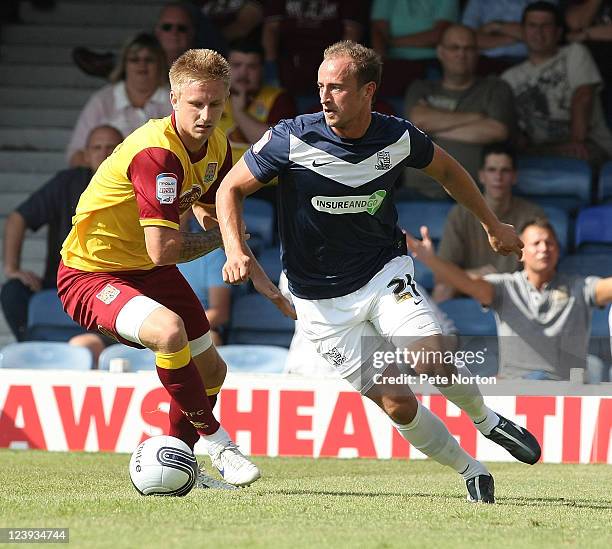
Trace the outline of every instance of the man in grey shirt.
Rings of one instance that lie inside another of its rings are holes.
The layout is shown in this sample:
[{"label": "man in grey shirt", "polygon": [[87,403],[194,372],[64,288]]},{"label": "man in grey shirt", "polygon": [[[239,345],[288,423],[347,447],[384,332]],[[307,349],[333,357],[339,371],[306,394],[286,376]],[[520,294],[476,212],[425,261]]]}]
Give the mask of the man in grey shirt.
[{"label": "man in grey shirt", "polygon": [[612,278],[558,274],[556,270],[559,257],[559,246],[553,227],[546,220],[536,219],[526,223],[521,230],[521,237],[524,243],[523,258],[524,269],[513,273],[491,274],[475,279],[471,278],[459,267],[436,256],[426,228],[422,228],[422,242],[407,234],[407,244],[414,257],[426,264],[435,274],[495,312],[499,339],[499,377],[562,380],[568,380],[570,368],[585,368],[591,325],[591,308],[612,303]]},{"label": "man in grey shirt", "polygon": [[[513,94],[510,86],[498,77],[492,76],[480,78],[476,75],[478,53],[475,32],[467,26],[453,25],[445,30],[436,52],[442,66],[443,75],[440,81],[421,80],[413,82],[407,92],[405,100],[405,112],[410,120],[461,163],[473,178],[477,179],[484,145],[509,139],[513,135],[515,115]],[[426,178],[419,170],[407,169],[407,185],[435,199],[437,191],[440,198],[446,197],[444,191],[430,179],[425,183]]]}]

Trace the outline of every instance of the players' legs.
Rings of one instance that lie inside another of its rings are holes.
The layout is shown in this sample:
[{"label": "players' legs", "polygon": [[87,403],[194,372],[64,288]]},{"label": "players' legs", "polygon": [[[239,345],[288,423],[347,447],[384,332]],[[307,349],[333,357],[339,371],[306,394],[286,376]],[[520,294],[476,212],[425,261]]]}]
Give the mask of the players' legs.
[{"label": "players' legs", "polygon": [[419,374],[426,374],[438,381],[434,384],[448,399],[466,412],[482,432],[488,434],[499,421],[499,417],[486,406],[477,384],[453,384],[453,376],[457,371],[452,361],[447,358],[452,355],[456,341],[453,336],[442,336],[440,327],[429,305],[427,297],[420,292],[414,281],[414,267],[411,257],[403,256],[390,261],[377,276],[377,280],[372,290],[377,296],[372,316],[372,321],[377,331],[399,351],[399,356],[409,357],[407,366],[411,367]]},{"label": "players' legs", "polygon": [[456,383],[470,371],[463,367],[464,376],[456,376],[457,370],[452,359],[453,353],[456,349],[456,338],[452,336],[443,336],[426,297],[422,295],[414,284],[412,259],[405,256],[396,258],[385,266],[375,288],[376,296],[372,318],[372,322],[378,332],[399,351],[399,356],[411,358],[408,365],[417,372],[434,378],[434,384],[445,397],[467,413],[482,434],[505,447],[515,458],[527,463],[534,463],[540,458],[540,448],[536,440],[529,432],[500,416],[487,407],[477,383]]},{"label": "players' legs", "polygon": [[[193,341],[188,342],[194,361],[206,388],[206,395],[213,410],[227,371],[227,367],[210,341],[208,333]],[[170,421],[170,434],[184,441],[193,449],[200,437],[196,429],[182,413],[178,404],[175,400],[171,400],[169,413]]]},{"label": "players' legs", "polygon": [[118,313],[115,323],[115,331],[125,339],[149,348],[155,352],[157,370],[160,380],[183,414],[201,436],[213,435],[219,428],[219,424],[213,415],[209,400],[206,395],[203,381],[195,363],[192,359],[186,330],[183,321],[179,315],[156,301],[143,295],[137,295],[127,302]]},{"label": "players' legs", "polygon": [[376,403],[389,417],[400,434],[421,451],[438,462],[453,468],[467,479],[488,474],[486,468],[466,453],[448,431],[442,422],[418,402],[408,385],[392,385],[384,382],[386,377],[395,377],[400,373],[395,364],[385,366],[377,358],[386,355],[393,347],[381,337],[367,317],[374,308],[372,304],[377,296],[367,286],[363,289],[343,297],[316,301],[293,298],[297,313],[305,336],[313,342],[318,353],[328,360],[353,387]]}]

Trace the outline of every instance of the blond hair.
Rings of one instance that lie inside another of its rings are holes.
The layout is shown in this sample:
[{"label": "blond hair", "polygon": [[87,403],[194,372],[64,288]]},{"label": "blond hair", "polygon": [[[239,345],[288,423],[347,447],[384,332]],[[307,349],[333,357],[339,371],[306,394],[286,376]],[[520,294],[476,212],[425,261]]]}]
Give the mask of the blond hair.
[{"label": "blond hair", "polygon": [[380,85],[382,70],[382,62],[380,56],[372,49],[355,42],[348,40],[344,40],[331,45],[325,49],[323,56],[325,61],[330,58],[345,57],[349,57],[352,62],[351,71],[356,78],[360,87],[370,82],[375,82],[377,89]]},{"label": "blond hair", "polygon": [[229,90],[231,74],[229,62],[222,55],[215,51],[208,49],[190,49],[181,55],[172,65],[169,72],[169,77],[171,88],[175,94],[179,94],[183,87],[191,83],[201,83],[211,81],[222,81]]}]

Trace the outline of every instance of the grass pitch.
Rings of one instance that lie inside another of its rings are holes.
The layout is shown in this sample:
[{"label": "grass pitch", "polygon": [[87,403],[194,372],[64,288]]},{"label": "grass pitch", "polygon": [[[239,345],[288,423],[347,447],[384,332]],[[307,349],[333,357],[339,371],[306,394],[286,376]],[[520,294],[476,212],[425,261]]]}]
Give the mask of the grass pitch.
[{"label": "grass pitch", "polygon": [[293,549],[304,547],[454,547],[581,547],[612,547],[612,494],[612,467],[604,465],[554,465],[490,464],[496,481],[498,505],[471,505],[465,502],[465,485],[455,473],[432,462],[279,458],[255,458],[264,475],[250,488],[234,491],[194,490],[184,498],[142,497],[132,488],[128,475],[128,454],[64,453],[1,450],[0,455],[0,527],[70,527],[70,547],[98,548],[175,547],[289,547]]}]

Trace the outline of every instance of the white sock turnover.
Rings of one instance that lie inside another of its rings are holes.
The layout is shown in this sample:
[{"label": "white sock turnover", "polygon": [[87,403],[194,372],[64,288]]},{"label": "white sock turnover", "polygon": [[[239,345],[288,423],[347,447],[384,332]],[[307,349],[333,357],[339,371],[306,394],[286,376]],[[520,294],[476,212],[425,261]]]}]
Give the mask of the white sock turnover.
[{"label": "white sock turnover", "polygon": [[464,383],[460,383],[445,387],[436,386],[437,388],[447,399],[466,412],[472,420],[479,431],[484,435],[488,435],[499,422],[499,416],[485,405],[481,392],[476,384]]}]

